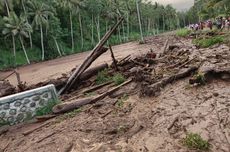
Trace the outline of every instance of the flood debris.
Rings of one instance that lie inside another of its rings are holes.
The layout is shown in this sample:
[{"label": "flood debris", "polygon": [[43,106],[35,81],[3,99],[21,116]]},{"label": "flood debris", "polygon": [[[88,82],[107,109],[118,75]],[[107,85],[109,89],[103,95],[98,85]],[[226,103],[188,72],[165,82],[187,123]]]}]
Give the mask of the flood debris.
[{"label": "flood debris", "polygon": [[7,81],[0,81],[0,97],[2,97],[16,93],[16,88]]}]

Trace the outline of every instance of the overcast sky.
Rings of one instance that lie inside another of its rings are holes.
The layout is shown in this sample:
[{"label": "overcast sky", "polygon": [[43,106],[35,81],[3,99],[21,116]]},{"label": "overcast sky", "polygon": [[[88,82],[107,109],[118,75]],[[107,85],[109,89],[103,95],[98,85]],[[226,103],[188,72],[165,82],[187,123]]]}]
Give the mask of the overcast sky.
[{"label": "overcast sky", "polygon": [[193,7],[194,1],[195,0],[152,0],[153,2],[157,2],[165,5],[168,4],[172,4],[172,6],[178,10],[188,10],[192,5]]}]

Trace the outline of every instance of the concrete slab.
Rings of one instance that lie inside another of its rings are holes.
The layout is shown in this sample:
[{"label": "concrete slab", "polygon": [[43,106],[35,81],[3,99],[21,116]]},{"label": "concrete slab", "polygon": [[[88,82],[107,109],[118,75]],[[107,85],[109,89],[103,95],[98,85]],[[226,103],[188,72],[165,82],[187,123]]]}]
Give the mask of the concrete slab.
[{"label": "concrete slab", "polygon": [[57,93],[54,85],[48,85],[46,86],[31,90],[8,96],[1,98],[0,99],[0,126],[5,124],[9,124],[11,125],[15,124],[31,119],[35,116],[36,112],[37,109],[45,106],[50,102],[57,101],[58,99]]}]

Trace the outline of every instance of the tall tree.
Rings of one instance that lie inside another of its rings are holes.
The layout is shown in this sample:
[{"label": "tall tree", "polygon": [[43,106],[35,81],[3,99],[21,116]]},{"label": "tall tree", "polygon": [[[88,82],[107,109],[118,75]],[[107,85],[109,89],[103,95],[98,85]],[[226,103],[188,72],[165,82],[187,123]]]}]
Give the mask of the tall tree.
[{"label": "tall tree", "polygon": [[5,27],[4,28],[2,32],[4,34],[2,35],[11,36],[13,35],[13,40],[12,40],[14,51],[14,55],[16,59],[15,39],[15,37],[18,37],[19,39],[23,50],[28,64],[30,64],[30,60],[29,59],[24,45],[23,38],[25,37],[29,37],[28,34],[28,33],[32,31],[32,27],[28,23],[25,18],[25,17],[20,16],[19,18],[15,13],[13,13],[8,17],[4,17]]},{"label": "tall tree", "polygon": [[49,17],[53,15],[53,13],[51,9],[51,6],[49,6],[44,3],[34,0],[30,1],[28,1],[28,13],[30,17],[31,15],[33,22],[32,20],[32,25],[36,28],[40,28],[40,36],[42,52],[42,60],[46,59],[45,58],[44,43],[44,34],[43,27],[47,27],[49,23]]}]

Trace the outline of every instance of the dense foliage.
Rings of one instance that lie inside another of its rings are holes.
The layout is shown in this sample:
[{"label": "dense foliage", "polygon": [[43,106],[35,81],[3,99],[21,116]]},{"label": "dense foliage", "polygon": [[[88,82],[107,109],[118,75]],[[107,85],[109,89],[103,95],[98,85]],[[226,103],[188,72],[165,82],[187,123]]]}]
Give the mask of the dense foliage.
[{"label": "dense foliage", "polygon": [[180,13],[181,16],[184,16],[184,21],[186,25],[193,23],[196,23],[200,21],[204,21],[210,19],[214,20],[217,17],[221,17],[219,16],[225,17],[229,17],[230,15],[230,1],[228,0],[194,0],[194,5],[189,11]]},{"label": "dense foliage", "polygon": [[[18,65],[27,63],[31,63],[31,61],[37,61],[51,59],[60,56],[91,49],[101,38],[106,31],[117,21],[120,16],[125,17],[124,21],[115,34],[109,41],[110,44],[119,43],[139,38],[140,36],[140,24],[144,35],[152,35],[161,32],[175,29],[183,25],[183,23],[179,24],[179,16],[175,9],[170,6],[171,5],[164,6],[157,3],[151,3],[146,0],[145,1],[135,0],[0,0],[0,39],[1,43],[0,48],[0,68]],[[137,6],[139,6],[141,21],[139,25],[137,11]]]},{"label": "dense foliage", "polygon": [[[120,16],[123,16],[125,19],[114,35],[109,41],[110,44],[116,44],[140,38],[142,30],[144,35],[154,35],[164,31],[173,30],[177,28],[183,27],[191,23],[195,23],[201,20],[210,19],[222,14],[225,15],[230,15],[230,0],[195,0],[195,4],[188,12],[178,12],[170,5],[164,6],[157,3],[151,3],[150,0],[0,0],[0,43],[0,69],[32,62],[37,61],[55,58],[62,55],[66,55],[90,49],[96,44],[110,27],[117,21]],[[140,22],[138,19],[138,12],[140,12]]]}]

